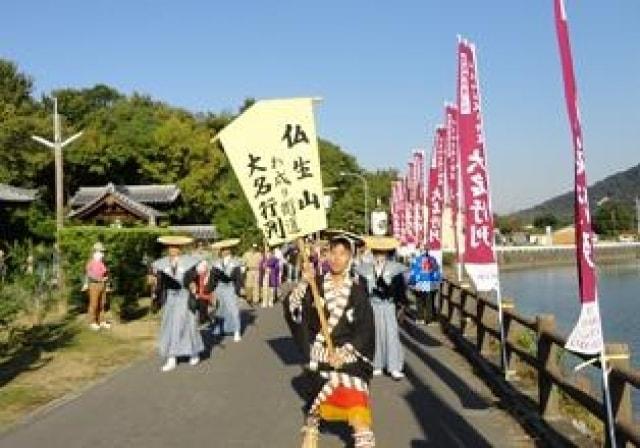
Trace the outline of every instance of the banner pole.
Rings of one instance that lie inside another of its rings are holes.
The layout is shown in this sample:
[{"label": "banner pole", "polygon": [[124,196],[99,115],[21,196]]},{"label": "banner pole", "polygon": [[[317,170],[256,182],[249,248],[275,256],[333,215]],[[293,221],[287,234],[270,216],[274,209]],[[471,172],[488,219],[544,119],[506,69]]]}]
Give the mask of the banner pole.
[{"label": "banner pole", "polygon": [[604,346],[600,354],[600,361],[602,372],[603,396],[603,400],[605,403],[607,418],[607,423],[609,434],[611,447],[616,448],[617,446],[615,430],[615,421],[613,416],[608,377],[609,375],[607,363]]},{"label": "banner pole", "polygon": [[[324,306],[315,281],[311,281],[309,285],[314,303],[315,308],[317,312],[321,328],[321,331],[325,340],[329,354],[334,354],[334,348],[330,333],[329,332],[327,320],[324,311]],[[301,237],[297,241],[299,250],[303,257],[302,258],[306,260],[308,256],[305,245]]]}]

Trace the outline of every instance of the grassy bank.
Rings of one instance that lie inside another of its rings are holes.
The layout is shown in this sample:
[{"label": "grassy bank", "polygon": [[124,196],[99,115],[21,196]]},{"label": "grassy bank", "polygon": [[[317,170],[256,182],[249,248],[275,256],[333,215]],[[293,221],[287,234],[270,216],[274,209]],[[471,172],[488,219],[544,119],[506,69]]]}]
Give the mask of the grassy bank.
[{"label": "grassy bank", "polygon": [[53,319],[36,326],[14,328],[10,335],[5,335],[0,356],[0,431],[4,430],[41,406],[83,389],[107,375],[139,359],[150,356],[153,350],[158,323],[156,318],[150,317],[131,322],[114,325],[112,329],[95,332],[88,329],[84,316],[74,318]]}]

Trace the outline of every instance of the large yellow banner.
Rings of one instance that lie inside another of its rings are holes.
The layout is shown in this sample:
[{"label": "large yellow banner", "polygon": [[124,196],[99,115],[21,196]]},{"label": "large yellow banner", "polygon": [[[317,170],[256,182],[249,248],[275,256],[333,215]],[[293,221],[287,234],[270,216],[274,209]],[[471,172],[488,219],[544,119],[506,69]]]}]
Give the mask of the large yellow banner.
[{"label": "large yellow banner", "polygon": [[262,100],[257,102],[245,111],[217,135],[221,143],[255,215],[257,223],[269,245],[276,245],[326,228],[326,215],[323,198],[323,192],[312,98],[294,98],[292,99]]}]

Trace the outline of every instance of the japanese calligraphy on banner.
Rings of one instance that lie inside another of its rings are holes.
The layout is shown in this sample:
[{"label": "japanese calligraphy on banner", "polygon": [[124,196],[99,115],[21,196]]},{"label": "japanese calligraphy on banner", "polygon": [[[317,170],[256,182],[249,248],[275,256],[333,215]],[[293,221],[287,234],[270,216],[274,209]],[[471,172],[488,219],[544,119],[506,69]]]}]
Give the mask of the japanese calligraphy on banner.
[{"label": "japanese calligraphy on banner", "polygon": [[269,245],[276,245],[327,228],[313,109],[313,98],[295,98],[293,99],[265,100],[256,102],[216,136],[221,143],[255,215],[257,223]]},{"label": "japanese calligraphy on banner", "polygon": [[401,181],[392,181],[392,198],[391,211],[392,221],[393,235],[397,240],[401,241],[403,236],[402,218],[404,211],[404,194]]},{"label": "japanese calligraphy on banner", "polygon": [[428,183],[428,204],[429,208],[427,230],[427,244],[430,254],[438,260],[438,264],[442,266],[442,230],[445,192],[445,163],[446,129],[442,127],[438,127],[435,134],[434,145],[432,152]]},{"label": "japanese calligraphy on banner", "polygon": [[447,202],[451,208],[453,225],[455,226],[458,212],[458,196],[459,192],[458,183],[458,117],[456,105],[447,104],[445,107],[445,125],[447,137],[446,152],[446,160],[447,198]]},{"label": "japanese calligraphy on banner", "polygon": [[460,190],[458,128],[458,111],[456,106],[452,104],[445,104],[445,125],[447,134],[446,155],[446,169],[447,201],[451,215],[451,224],[456,254],[456,260],[458,264],[458,277],[461,281],[461,266],[460,239],[458,234],[460,225],[459,220]]},{"label": "japanese calligraphy on banner", "polygon": [[578,103],[578,98],[573,66],[566,14],[562,0],[555,0],[554,6],[556,31],[560,54],[569,122],[571,128],[575,159],[574,173],[575,185],[574,206],[575,214],[576,252],[578,273],[579,295],[582,306],[581,311],[577,324],[567,340],[566,348],[575,352],[587,354],[595,354],[603,351],[603,336],[597,297],[596,276],[594,258],[594,245],[587,190],[586,168]]},{"label": "japanese calligraphy on banner", "polygon": [[416,244],[421,247],[424,247],[426,239],[425,218],[425,154],[423,150],[414,150],[413,155],[413,164],[415,172],[416,184],[414,218],[414,224],[416,239]]},{"label": "japanese calligraphy on banner", "polygon": [[475,46],[462,39],[458,46],[458,127],[462,196],[465,206],[465,226],[466,232],[464,258],[465,269],[480,292],[498,289],[498,271],[494,251],[494,228],[490,200],[487,164],[485,150],[481,111],[481,100],[479,87]]}]

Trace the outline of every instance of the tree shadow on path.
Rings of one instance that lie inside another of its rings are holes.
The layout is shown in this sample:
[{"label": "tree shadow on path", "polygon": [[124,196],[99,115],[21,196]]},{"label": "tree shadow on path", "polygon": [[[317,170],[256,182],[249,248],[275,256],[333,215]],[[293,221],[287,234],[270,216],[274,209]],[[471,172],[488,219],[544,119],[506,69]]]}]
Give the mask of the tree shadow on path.
[{"label": "tree shadow on path", "polygon": [[0,387],[6,385],[23,372],[37,370],[43,367],[51,360],[51,356],[46,356],[47,353],[69,346],[80,330],[71,317],[61,321],[38,325],[28,328],[18,328],[13,331],[8,345],[0,348]]}]

